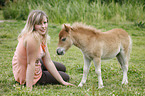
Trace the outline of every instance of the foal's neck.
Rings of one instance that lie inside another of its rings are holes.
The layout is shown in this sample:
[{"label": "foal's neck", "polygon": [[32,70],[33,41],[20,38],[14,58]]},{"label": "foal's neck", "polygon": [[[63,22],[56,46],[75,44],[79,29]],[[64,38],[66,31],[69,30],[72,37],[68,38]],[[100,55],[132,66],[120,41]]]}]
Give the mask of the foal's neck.
[{"label": "foal's neck", "polygon": [[86,46],[87,46],[88,41],[89,43],[89,37],[91,37],[86,34],[84,34],[77,32],[79,33],[75,32],[72,32],[71,36],[72,35],[71,37],[74,45],[79,48],[82,49]]}]

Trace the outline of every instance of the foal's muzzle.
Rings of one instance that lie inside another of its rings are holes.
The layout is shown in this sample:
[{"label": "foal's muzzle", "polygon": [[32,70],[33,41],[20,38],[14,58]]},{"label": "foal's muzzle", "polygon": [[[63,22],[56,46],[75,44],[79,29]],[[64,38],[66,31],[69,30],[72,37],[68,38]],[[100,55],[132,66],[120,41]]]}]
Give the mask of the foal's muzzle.
[{"label": "foal's muzzle", "polygon": [[65,49],[63,48],[59,48],[61,47],[57,48],[56,52],[57,52],[58,55],[64,55],[65,53]]}]

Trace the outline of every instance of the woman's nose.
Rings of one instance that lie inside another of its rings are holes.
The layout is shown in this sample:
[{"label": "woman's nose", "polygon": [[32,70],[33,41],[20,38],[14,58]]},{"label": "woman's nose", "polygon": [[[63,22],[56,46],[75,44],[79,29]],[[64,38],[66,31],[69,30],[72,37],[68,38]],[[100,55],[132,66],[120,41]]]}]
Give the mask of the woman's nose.
[{"label": "woman's nose", "polygon": [[42,24],[43,29],[45,26],[45,24]]},{"label": "woman's nose", "polygon": [[44,24],[42,24],[42,27],[44,27]]}]

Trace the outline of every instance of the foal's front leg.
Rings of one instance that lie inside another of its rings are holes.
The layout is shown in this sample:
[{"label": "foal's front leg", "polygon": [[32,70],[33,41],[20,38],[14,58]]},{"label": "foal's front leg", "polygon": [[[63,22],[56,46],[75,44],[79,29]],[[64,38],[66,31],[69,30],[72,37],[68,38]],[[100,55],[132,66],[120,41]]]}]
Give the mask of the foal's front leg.
[{"label": "foal's front leg", "polygon": [[88,72],[89,72],[90,64],[91,60],[84,55],[84,62],[83,75],[82,79],[79,85],[77,86],[82,87],[83,85],[86,81]]},{"label": "foal's front leg", "polygon": [[103,88],[103,86],[104,88],[102,79],[101,74],[101,58],[94,58],[93,60],[95,68],[95,72],[97,73],[98,77],[98,88]]}]

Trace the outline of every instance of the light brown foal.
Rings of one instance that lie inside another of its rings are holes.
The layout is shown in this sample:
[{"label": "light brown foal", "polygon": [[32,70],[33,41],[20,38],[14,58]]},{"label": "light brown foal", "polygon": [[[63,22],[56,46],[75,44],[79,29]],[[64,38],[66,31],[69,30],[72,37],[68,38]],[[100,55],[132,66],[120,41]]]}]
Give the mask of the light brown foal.
[{"label": "light brown foal", "polygon": [[88,72],[89,72],[90,62],[93,60],[95,67],[95,71],[98,75],[98,88],[100,88],[104,87],[101,75],[101,59],[110,59],[116,57],[121,66],[121,67],[123,71],[123,77],[122,84],[127,84],[128,82],[127,74],[128,68],[128,64],[131,47],[131,38],[128,34],[127,32],[122,29],[113,29],[106,32],[101,32],[90,26],[85,25],[81,23],[75,23],[71,26],[67,25],[64,24],[64,26],[60,32],[59,35],[59,40],[58,44],[57,53],[58,55],[62,55],[73,45],[74,45],[79,48],[82,52],[83,53],[84,61],[83,76],[81,81],[79,85],[81,88],[86,81]]}]

